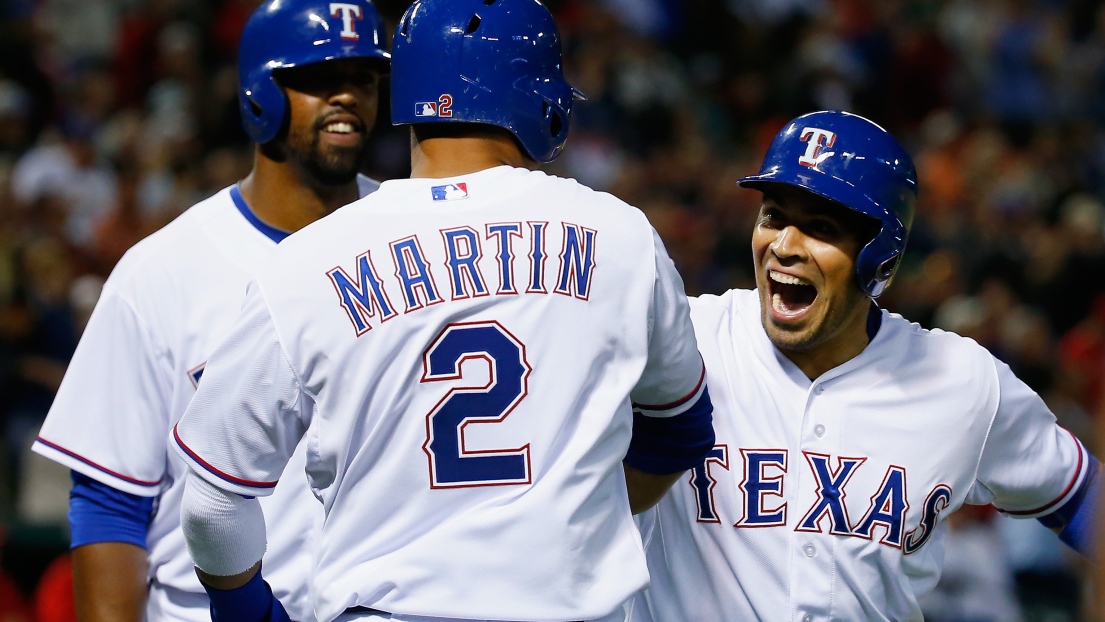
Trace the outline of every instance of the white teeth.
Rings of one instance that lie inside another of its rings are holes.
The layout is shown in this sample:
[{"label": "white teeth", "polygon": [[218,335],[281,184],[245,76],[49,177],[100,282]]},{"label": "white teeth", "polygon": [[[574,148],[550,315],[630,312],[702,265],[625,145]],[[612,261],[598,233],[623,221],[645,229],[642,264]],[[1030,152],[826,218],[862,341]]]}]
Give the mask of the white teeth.
[{"label": "white teeth", "polygon": [[769,278],[780,283],[794,285],[810,285],[810,283],[804,279],[768,270],[768,274]]},{"label": "white teeth", "polygon": [[772,297],[771,303],[774,311],[779,314],[785,314],[786,310],[784,309],[781,294],[775,293]]},{"label": "white teeth", "polygon": [[345,134],[354,132],[353,124],[344,122],[336,122],[326,125],[325,130],[329,132]]}]

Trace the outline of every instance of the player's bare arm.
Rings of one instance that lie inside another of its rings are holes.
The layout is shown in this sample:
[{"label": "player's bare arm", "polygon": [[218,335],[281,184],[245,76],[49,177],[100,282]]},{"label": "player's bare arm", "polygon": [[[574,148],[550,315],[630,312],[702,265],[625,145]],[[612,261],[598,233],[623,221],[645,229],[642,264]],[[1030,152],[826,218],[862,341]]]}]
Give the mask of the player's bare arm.
[{"label": "player's bare arm", "polygon": [[634,515],[652,508],[670,490],[671,486],[683,476],[684,472],[662,475],[650,474],[623,463],[631,510]]},{"label": "player's bare arm", "polygon": [[197,567],[196,572],[202,582],[213,589],[226,591],[240,588],[248,583],[260,571],[260,561],[244,572],[235,575],[225,576],[210,574]]},{"label": "player's bare arm", "polygon": [[125,492],[75,471],[72,475],[73,485],[70,494],[70,519],[75,608],[81,620],[101,621],[116,620],[139,622],[144,619],[147,590],[148,555],[147,530],[154,508],[153,498]]},{"label": "player's bare arm", "polygon": [[134,544],[115,542],[100,542],[77,547],[72,552],[73,586],[77,617],[80,622],[142,622],[145,617],[147,564],[147,550]]}]

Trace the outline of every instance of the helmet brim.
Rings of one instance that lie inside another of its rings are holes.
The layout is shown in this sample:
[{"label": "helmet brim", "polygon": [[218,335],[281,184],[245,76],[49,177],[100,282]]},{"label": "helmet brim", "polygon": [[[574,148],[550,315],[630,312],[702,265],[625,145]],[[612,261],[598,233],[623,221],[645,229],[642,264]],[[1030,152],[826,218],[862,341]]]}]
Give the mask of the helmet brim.
[{"label": "helmet brim", "polygon": [[885,223],[889,221],[898,222],[900,228],[904,226],[893,211],[881,205],[869,196],[845,180],[819,172],[813,172],[809,175],[796,174],[790,175],[777,171],[771,171],[767,173],[743,177],[736,182],[741,187],[762,191],[774,185],[786,185],[810,192],[815,195]]}]

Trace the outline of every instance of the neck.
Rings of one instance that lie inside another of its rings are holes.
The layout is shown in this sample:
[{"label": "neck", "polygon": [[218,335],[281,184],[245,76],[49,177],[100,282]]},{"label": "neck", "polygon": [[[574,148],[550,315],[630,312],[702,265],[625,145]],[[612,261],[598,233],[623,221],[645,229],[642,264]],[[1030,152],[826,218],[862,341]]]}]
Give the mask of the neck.
[{"label": "neck", "polygon": [[865,304],[858,304],[853,307],[847,319],[836,332],[823,341],[808,349],[800,350],[779,350],[801,370],[811,381],[857,356],[866,348],[870,340],[867,333],[867,319],[871,303],[864,297]]},{"label": "neck", "polygon": [[536,163],[525,157],[512,138],[505,133],[475,136],[459,136],[435,137],[418,140],[412,131],[411,152],[411,178],[442,178],[460,176],[504,165],[515,167],[536,168]]},{"label": "neck", "polygon": [[304,171],[288,162],[277,162],[264,155],[259,149],[255,149],[255,162],[253,170],[240,184],[241,193],[246,202],[257,217],[268,225],[284,231],[294,232],[359,198],[359,192],[356,180],[339,186],[325,186],[313,179]]}]

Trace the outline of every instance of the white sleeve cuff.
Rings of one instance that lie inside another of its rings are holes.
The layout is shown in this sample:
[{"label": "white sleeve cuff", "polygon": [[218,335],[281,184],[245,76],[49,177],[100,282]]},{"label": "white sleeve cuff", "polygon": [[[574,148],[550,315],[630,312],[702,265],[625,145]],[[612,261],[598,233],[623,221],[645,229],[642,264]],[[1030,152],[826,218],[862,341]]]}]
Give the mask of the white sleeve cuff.
[{"label": "white sleeve cuff", "polygon": [[264,516],[257,498],[248,498],[219,489],[189,469],[181,504],[181,524],[189,552],[196,566],[206,573],[217,576],[231,576],[247,571],[261,560],[266,550],[266,532]]}]

